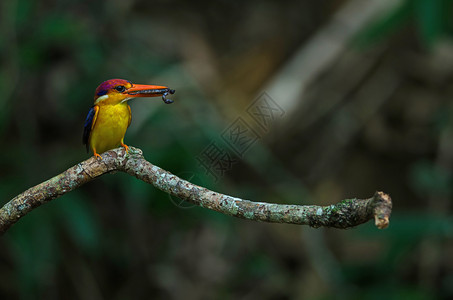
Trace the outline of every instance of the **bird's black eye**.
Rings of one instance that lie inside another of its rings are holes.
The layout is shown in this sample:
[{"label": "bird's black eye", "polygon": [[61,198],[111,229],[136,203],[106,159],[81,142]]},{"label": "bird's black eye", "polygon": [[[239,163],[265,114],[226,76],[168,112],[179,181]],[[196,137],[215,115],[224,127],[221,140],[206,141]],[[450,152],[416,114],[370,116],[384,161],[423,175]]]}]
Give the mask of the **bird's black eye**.
[{"label": "bird's black eye", "polygon": [[114,88],[119,92],[124,92],[126,90],[125,86],[121,85],[117,86]]}]

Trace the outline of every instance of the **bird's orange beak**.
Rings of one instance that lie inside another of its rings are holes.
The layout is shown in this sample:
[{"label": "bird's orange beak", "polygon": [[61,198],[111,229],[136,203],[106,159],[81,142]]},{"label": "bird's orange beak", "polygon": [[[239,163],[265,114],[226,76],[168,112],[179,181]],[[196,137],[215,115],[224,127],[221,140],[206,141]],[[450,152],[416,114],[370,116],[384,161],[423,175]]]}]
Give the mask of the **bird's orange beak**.
[{"label": "bird's orange beak", "polygon": [[163,101],[168,104],[173,102],[172,100],[165,98],[169,94],[174,94],[176,90],[173,90],[165,86],[149,85],[134,84],[131,88],[127,89],[124,93],[129,95],[132,97],[153,97],[162,96]]}]

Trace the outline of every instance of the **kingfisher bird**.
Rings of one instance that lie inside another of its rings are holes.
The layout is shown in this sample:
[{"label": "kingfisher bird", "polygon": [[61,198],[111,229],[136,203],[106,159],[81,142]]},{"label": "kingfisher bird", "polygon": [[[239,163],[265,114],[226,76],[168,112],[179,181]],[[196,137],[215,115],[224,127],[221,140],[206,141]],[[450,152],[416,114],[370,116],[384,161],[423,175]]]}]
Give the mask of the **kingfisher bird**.
[{"label": "kingfisher bird", "polygon": [[131,109],[127,101],[137,97],[153,97],[162,96],[163,101],[168,104],[174,102],[166,98],[168,94],[174,94],[175,91],[165,86],[151,85],[134,84],[127,80],[121,79],[110,79],[100,84],[95,91],[94,102],[87,115],[84,125],[83,142],[86,146],[87,152],[91,149],[95,157],[102,159],[99,154],[122,145],[127,152],[130,148],[124,142],[125,133],[131,122]]}]

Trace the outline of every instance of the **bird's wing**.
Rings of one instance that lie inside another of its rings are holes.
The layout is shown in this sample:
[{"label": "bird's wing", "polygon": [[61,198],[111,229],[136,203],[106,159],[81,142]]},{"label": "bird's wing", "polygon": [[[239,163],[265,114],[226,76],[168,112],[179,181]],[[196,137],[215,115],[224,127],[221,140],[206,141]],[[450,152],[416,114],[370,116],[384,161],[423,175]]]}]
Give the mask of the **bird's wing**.
[{"label": "bird's wing", "polygon": [[89,151],[89,139],[90,133],[94,126],[98,114],[99,108],[100,107],[96,105],[91,107],[86,118],[84,125],[83,138],[83,142],[86,146],[87,152]]}]

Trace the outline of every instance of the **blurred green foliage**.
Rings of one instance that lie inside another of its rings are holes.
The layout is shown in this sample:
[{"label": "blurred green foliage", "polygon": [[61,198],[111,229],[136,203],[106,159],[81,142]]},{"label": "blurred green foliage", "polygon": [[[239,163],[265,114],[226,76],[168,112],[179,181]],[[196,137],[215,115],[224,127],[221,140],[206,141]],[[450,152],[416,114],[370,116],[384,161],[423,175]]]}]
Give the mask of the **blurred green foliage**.
[{"label": "blurred green foliage", "polygon": [[357,38],[357,42],[362,45],[366,44],[382,42],[382,40],[390,35],[405,29],[409,26],[415,28],[417,34],[421,44],[428,48],[433,46],[439,39],[453,34],[453,22],[451,16],[451,12],[453,8],[453,1],[449,0],[401,0],[397,6],[362,32]]}]

